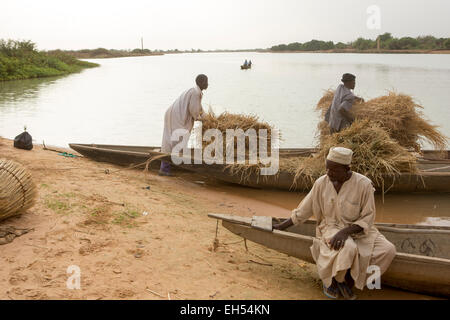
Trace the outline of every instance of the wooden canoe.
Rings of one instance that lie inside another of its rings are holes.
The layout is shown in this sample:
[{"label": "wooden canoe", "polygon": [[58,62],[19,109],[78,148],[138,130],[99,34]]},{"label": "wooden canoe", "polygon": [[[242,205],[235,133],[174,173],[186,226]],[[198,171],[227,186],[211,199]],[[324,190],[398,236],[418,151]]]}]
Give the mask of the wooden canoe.
[{"label": "wooden canoe", "polygon": [[[394,224],[376,223],[378,230],[390,241],[396,246],[397,253],[389,268],[381,278],[382,284],[410,291],[439,296],[450,297],[450,227],[440,226],[429,226]],[[310,249],[315,235],[315,221],[307,221],[306,223],[291,227],[283,231],[278,230],[266,231],[252,226],[252,218],[223,214],[208,214],[209,217],[221,220],[224,227],[233,233],[244,238],[272,249],[314,264]],[[279,223],[285,219],[278,219]]]},{"label": "wooden canoe", "polygon": [[[151,163],[151,167],[155,168],[159,168],[161,159],[171,161],[170,155],[163,157],[164,153],[161,153],[161,147],[147,146],[108,145],[102,144],[86,144],[70,143],[69,147],[86,157],[96,161],[105,162],[125,166],[131,166],[146,162],[148,159],[158,157],[158,159]],[[280,156],[308,156],[316,149],[308,148],[286,148],[284,149],[280,149]],[[194,151],[192,149],[190,154],[194,155]],[[198,165],[201,167],[205,167],[207,165]],[[191,166],[185,167],[191,169]]]},{"label": "wooden canoe", "polygon": [[251,66],[247,66],[241,65],[241,70],[251,69]]},{"label": "wooden canoe", "polygon": [[[450,151],[440,153],[433,150],[424,150],[422,158],[418,159],[421,175],[417,175],[404,173],[397,177],[385,177],[385,183],[384,190],[391,192],[450,192]],[[307,190],[307,185],[301,182],[293,186],[294,177],[292,173],[281,171],[276,176],[261,176],[257,174],[253,174],[244,179],[239,175],[232,175],[225,165],[187,164],[181,164],[176,167],[212,177],[222,181],[257,188],[267,188],[294,191],[302,191]],[[144,162],[150,158],[161,157],[160,147],[89,144],[69,144],[70,148],[91,159],[126,166],[136,165]],[[315,148],[282,148],[279,152],[280,157],[308,156],[315,152]],[[151,162],[151,168],[156,169],[160,166],[160,159]],[[164,159],[171,162],[171,157],[167,155]],[[382,190],[382,186],[377,185],[377,190]]]},{"label": "wooden canoe", "polygon": [[[419,174],[402,173],[397,176],[384,176],[384,186],[375,184],[376,191],[403,192],[423,192],[446,193],[450,193],[450,167],[449,150],[442,153],[437,152],[433,150],[425,151],[423,157],[418,158]],[[280,170],[277,175],[269,176],[262,176],[256,173],[252,173],[244,178],[241,175],[231,174],[231,170],[224,165],[219,165],[215,164],[211,165],[183,164],[179,166],[190,171],[214,177],[219,180],[255,188],[267,188],[294,191],[307,191],[309,187],[305,181],[298,181],[294,184],[294,174],[286,171]],[[308,157],[315,149],[280,149],[280,157],[287,157],[303,155]]]}]

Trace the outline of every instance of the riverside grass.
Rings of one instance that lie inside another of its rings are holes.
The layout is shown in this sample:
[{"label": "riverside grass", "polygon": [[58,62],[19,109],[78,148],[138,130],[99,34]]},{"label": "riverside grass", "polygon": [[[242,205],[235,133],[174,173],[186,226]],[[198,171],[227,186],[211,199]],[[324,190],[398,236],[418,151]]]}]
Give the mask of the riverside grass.
[{"label": "riverside grass", "polygon": [[37,195],[37,190],[30,173],[20,164],[14,161],[5,159],[0,159],[0,221],[23,213],[34,205]]},{"label": "riverside grass", "polygon": [[90,68],[100,66],[97,64],[79,60],[58,50],[53,51],[50,53],[36,50],[35,44],[30,41],[19,41],[9,40],[7,41],[0,39],[0,81],[15,80],[34,78],[57,76],[79,72],[86,68]]}]

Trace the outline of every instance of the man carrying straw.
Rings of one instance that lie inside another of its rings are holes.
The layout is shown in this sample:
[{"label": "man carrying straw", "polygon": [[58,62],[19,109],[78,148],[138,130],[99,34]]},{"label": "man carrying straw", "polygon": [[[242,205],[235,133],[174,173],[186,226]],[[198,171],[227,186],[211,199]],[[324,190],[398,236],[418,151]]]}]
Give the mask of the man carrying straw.
[{"label": "man carrying straw", "polygon": [[364,176],[350,170],[350,165],[353,153],[350,149],[339,147],[332,147],[326,159],[326,167],[327,173],[316,180],[311,190],[292,213],[291,218],[282,223],[274,225],[274,229],[283,230],[292,225],[302,223],[313,215],[317,223],[316,234],[311,249],[312,255],[316,263],[319,276],[323,283],[323,291],[327,297],[335,299],[341,294],[346,299],[356,299],[351,287],[355,287],[362,290],[366,284],[369,265],[379,269],[380,276],[386,271],[396,254],[395,246],[386,239],[374,226],[375,214],[374,189],[371,180]]},{"label": "man carrying straw", "polygon": [[342,77],[341,81],[344,83],[340,84],[335,91],[332,103],[327,112],[325,116],[325,120],[329,123],[331,133],[339,132],[345,128],[350,126],[354,120],[354,116],[352,113],[352,106],[355,101],[365,102],[362,98],[355,96],[352,91],[355,87],[356,81],[355,82],[356,77],[352,74],[346,72]]},{"label": "man carrying straw", "polygon": [[[171,153],[174,146],[180,142],[178,141],[172,141],[172,133],[178,129],[185,129],[186,133],[186,137],[182,137],[182,142],[187,144],[190,133],[193,127],[194,121],[198,119],[203,112],[201,101],[202,99],[202,91],[208,89],[208,76],[201,74],[196,77],[196,86],[182,93],[180,96],[165,113],[163,135],[161,152],[166,153]],[[170,163],[165,161],[161,161],[161,165],[159,175],[170,176]]]}]

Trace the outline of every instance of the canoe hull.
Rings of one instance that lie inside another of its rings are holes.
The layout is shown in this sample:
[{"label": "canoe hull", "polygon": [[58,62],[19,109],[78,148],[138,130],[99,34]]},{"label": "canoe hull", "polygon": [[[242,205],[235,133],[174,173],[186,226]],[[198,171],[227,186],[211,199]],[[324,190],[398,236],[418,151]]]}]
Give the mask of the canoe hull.
[{"label": "canoe hull", "polygon": [[[144,163],[151,158],[160,157],[162,154],[159,147],[129,146],[101,145],[91,144],[92,145],[82,144],[69,144],[70,148],[76,151],[86,157],[95,161],[104,162],[124,166],[133,166]],[[155,169],[159,169],[161,161],[161,159],[158,159],[150,163],[150,168]],[[146,165],[142,165],[143,168]]]},{"label": "canoe hull", "polygon": [[[385,178],[384,186],[380,185],[375,186],[378,191],[401,192],[450,192],[450,168],[449,151],[439,152],[430,150],[424,152],[425,159],[419,160],[419,166],[423,171],[420,176],[412,174],[402,174],[396,177],[389,176]],[[305,181],[298,181],[294,185],[294,174],[289,172],[281,171],[275,176],[263,176],[254,173],[244,178],[240,175],[232,174],[225,165],[189,164],[182,164],[175,166],[178,168],[213,177],[219,180],[249,187],[286,190],[291,191],[306,191],[309,187]],[[72,149],[93,160],[106,162],[126,166],[132,166],[142,163],[151,158],[158,158],[149,165],[153,169],[159,169],[162,154],[159,147],[126,146],[112,145],[80,144],[68,144]],[[316,150],[312,148],[291,148],[289,149],[280,149],[280,157],[288,157],[309,156]],[[166,156],[165,160],[172,161],[171,156]]]},{"label": "canoe hull", "polygon": [[[181,164],[180,167],[190,171],[215,177],[215,178],[226,182],[243,185],[248,187],[276,189],[292,191],[305,191],[309,189],[309,185],[305,181],[299,180],[294,185],[294,174],[284,171],[280,171],[277,175],[269,176],[262,176],[257,174],[253,174],[244,177],[240,175],[231,174],[230,170],[221,165],[199,165]],[[421,192],[450,193],[450,172],[423,172],[419,175],[403,173],[396,177],[388,176],[384,178],[384,186],[376,183],[375,187],[377,191],[402,192]]]},{"label": "canoe hull", "polygon": [[[439,258],[398,252],[395,257],[389,268],[381,278],[383,284],[399,288],[410,291],[423,293],[438,296],[450,297],[450,260],[446,258]],[[275,230],[272,232],[263,231],[242,223],[238,223],[222,220],[222,225],[230,231],[244,238],[272,249],[314,264],[310,249],[313,242],[312,236],[283,231]],[[442,235],[448,240],[448,231],[441,233],[437,232],[437,236]],[[426,237],[431,235],[425,228],[421,233]],[[388,238],[389,234],[381,230],[380,231]]]}]

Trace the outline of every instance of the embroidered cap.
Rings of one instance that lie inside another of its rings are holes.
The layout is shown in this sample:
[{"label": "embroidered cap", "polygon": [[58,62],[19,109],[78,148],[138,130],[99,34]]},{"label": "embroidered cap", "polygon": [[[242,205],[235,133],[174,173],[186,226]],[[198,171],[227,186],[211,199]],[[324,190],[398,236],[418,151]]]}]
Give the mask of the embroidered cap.
[{"label": "embroidered cap", "polygon": [[327,158],[327,160],[335,162],[341,164],[346,165],[350,165],[352,159],[353,151],[347,148],[341,147],[331,147],[329,151]]}]

